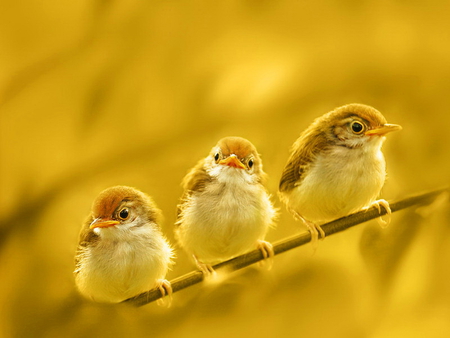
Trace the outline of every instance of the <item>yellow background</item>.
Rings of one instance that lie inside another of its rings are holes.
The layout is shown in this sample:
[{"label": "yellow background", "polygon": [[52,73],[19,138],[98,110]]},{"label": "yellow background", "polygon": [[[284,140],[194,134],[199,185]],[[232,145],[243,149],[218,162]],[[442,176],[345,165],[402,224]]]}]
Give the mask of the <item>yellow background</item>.
[{"label": "yellow background", "polygon": [[[231,276],[218,285],[198,285],[177,293],[171,310],[150,304],[141,308],[101,305],[80,298],[74,287],[72,272],[78,232],[94,198],[102,189],[116,184],[132,185],[150,194],[165,214],[164,231],[173,243],[173,228],[183,175],[223,136],[244,136],[253,142],[262,155],[265,171],[269,174],[268,188],[281,211],[277,228],[269,232],[267,239],[272,242],[306,229],[294,221],[276,199],[277,185],[292,143],[313,119],[343,104],[357,102],[372,105],[383,113],[389,122],[403,125],[403,131],[389,135],[384,147],[389,176],[381,197],[394,199],[449,184],[450,112],[450,3],[446,1],[278,1],[259,0],[205,1],[70,1],[2,0],[0,12],[0,204],[2,208],[0,234],[0,337],[99,337],[132,336],[197,337],[286,336],[355,337],[448,337],[450,333],[450,232],[448,203],[442,199],[430,207],[396,213],[389,228],[382,231],[374,221],[323,240],[314,254],[309,245],[278,256],[271,272],[253,266]],[[167,277],[171,279],[194,269],[185,253],[177,249],[177,263]]]}]

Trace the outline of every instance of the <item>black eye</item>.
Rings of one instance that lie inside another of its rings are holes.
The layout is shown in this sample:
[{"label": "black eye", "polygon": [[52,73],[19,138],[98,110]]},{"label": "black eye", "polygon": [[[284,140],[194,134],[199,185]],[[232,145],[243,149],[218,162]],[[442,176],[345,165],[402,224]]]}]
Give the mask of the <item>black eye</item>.
[{"label": "black eye", "polygon": [[124,208],[120,210],[119,214],[119,218],[123,220],[126,220],[129,216],[129,210],[126,208]]},{"label": "black eye", "polygon": [[361,134],[365,129],[365,125],[358,121],[355,121],[351,123],[351,130],[356,134]]},{"label": "black eye", "polygon": [[248,167],[251,168],[252,168],[254,164],[254,160],[252,159],[251,158],[248,162]]},{"label": "black eye", "polygon": [[220,156],[219,157],[219,153],[216,153],[214,157],[215,161],[217,162],[218,161]]}]

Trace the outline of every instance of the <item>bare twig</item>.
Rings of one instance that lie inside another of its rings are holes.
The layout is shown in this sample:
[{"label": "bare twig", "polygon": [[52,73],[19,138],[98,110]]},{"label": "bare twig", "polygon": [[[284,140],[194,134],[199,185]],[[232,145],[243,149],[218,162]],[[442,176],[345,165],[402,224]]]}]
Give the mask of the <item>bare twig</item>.
[{"label": "bare twig", "polygon": [[[372,219],[377,218],[386,214],[386,210],[382,207],[379,211],[377,207],[372,207],[367,210],[361,211],[350,215],[325,224],[321,226],[327,236],[343,231],[349,228]],[[431,204],[438,195],[445,192],[450,192],[450,188],[445,188],[421,194],[390,203],[391,211],[393,212],[414,206],[418,206]],[[264,259],[261,250],[254,250],[247,253],[224,262],[218,264],[213,267],[215,270],[226,269],[230,271],[234,271],[248,266]],[[309,232],[305,232],[273,243],[274,253],[276,255],[300,246],[306,244],[311,241],[311,236]],[[203,281],[204,277],[202,272],[197,270],[176,278],[171,281],[173,292],[176,292]],[[156,300],[162,297],[159,288],[155,288],[124,301],[137,306],[141,306]]]}]

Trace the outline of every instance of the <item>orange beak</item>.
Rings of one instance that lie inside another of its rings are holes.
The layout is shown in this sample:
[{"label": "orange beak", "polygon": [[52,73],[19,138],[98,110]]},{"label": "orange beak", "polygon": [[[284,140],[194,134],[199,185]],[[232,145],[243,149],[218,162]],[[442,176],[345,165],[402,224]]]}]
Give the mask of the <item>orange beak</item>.
[{"label": "orange beak", "polygon": [[227,165],[231,167],[242,169],[246,169],[246,167],[238,158],[235,154],[231,154],[230,156],[218,162],[220,163],[218,164]]},{"label": "orange beak", "polygon": [[96,218],[90,225],[90,229],[97,228],[105,228],[114,226],[120,224],[120,222],[119,221],[111,220],[105,220],[100,218]]},{"label": "orange beak", "polygon": [[375,129],[370,129],[365,132],[365,135],[371,136],[372,135],[377,135],[382,136],[390,132],[395,131],[401,130],[403,128],[399,125],[395,124],[385,124],[380,127]]}]

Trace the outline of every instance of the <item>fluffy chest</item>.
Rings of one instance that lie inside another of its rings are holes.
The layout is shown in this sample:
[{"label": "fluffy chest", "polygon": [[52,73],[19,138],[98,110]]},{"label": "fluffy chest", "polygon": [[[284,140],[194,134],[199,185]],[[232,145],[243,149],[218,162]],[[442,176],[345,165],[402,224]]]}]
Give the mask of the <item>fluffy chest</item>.
[{"label": "fluffy chest", "polygon": [[85,268],[90,271],[91,275],[97,272],[101,274],[112,274],[116,277],[122,278],[129,275],[143,267],[153,265],[157,251],[146,241],[140,240],[140,242],[126,241],[117,241],[109,239],[100,239],[97,245],[88,249],[85,262]]},{"label": "fluffy chest", "polygon": [[220,261],[234,256],[255,246],[257,241],[263,238],[269,227],[275,214],[268,195],[262,185],[258,183],[249,183],[237,176],[227,180],[213,180],[202,192],[193,192],[183,206],[181,216],[178,222],[177,238],[182,247],[199,258],[206,262]]},{"label": "fluffy chest", "polygon": [[124,280],[138,274],[142,271],[155,269],[159,271],[161,266],[167,264],[167,261],[170,257],[170,250],[164,240],[159,234],[149,227],[142,227],[133,232],[116,229],[101,229],[101,233],[98,242],[93,245],[86,248],[83,257],[83,263],[85,273],[92,275],[98,275],[107,278],[121,279]]},{"label": "fluffy chest", "polygon": [[206,222],[211,224],[216,223],[239,223],[255,221],[259,218],[267,195],[264,189],[260,184],[250,183],[238,175],[229,175],[226,180],[222,179],[217,179],[212,182],[201,192],[192,194],[189,208],[193,217],[197,218],[197,222]]},{"label": "fluffy chest", "polygon": [[384,175],[385,171],[385,163],[383,155],[380,149],[376,148],[372,149],[365,149],[361,148],[351,149],[338,146],[326,153],[320,154],[307,172],[302,181],[316,185],[322,182],[330,187],[337,186],[342,189],[349,188],[358,184],[366,184],[372,181],[378,181],[380,175]]},{"label": "fluffy chest", "polygon": [[170,247],[158,231],[150,226],[143,226],[130,231],[125,229],[113,228],[96,229],[99,236],[98,240],[89,245],[80,248],[76,273],[76,284],[81,293],[97,301],[104,302],[119,302],[151,288],[155,285],[157,280],[165,276],[172,255]]},{"label": "fluffy chest", "polygon": [[375,200],[383,185],[385,178],[385,162],[379,146],[364,149],[360,148],[352,149],[344,147],[336,147],[330,151],[317,157],[315,161],[305,173],[299,184],[292,190],[288,200],[289,207],[307,219],[313,221],[328,221],[358,210]]}]

